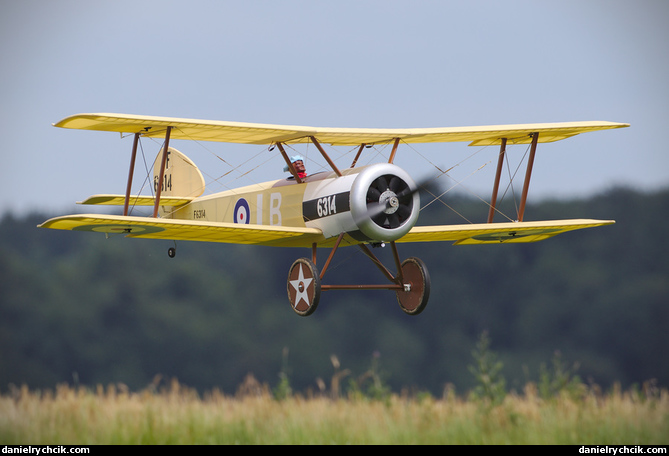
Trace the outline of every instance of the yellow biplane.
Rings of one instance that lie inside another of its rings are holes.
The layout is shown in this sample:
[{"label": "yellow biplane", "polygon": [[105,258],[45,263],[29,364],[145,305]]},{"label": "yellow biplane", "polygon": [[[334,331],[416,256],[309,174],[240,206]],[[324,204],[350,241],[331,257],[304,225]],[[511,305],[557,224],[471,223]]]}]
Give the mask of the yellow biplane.
[{"label": "yellow biplane", "polygon": [[[427,306],[430,290],[430,280],[426,265],[417,258],[400,259],[395,243],[449,241],[458,244],[520,243],[540,241],[568,231],[611,224],[611,220],[588,220],[523,221],[525,206],[537,144],[561,140],[581,133],[625,127],[629,124],[606,122],[576,122],[444,128],[399,129],[320,128],[101,113],[73,115],[55,123],[56,127],[115,132],[134,135],[128,184],[124,195],[93,195],[80,204],[123,206],[123,215],[80,214],[53,218],[38,226],[46,228],[122,234],[135,238],[199,241],[310,248],[311,256],[295,260],[288,273],[287,290],[292,309],[300,316],[311,315],[318,305],[321,291],[341,289],[386,289],[395,291],[401,310],[410,315],[417,315]],[[420,210],[418,187],[408,173],[393,163],[399,144],[469,141],[470,145],[500,146],[487,223],[433,226],[416,226]],[[291,177],[203,196],[205,184],[202,174],[190,159],[169,145],[173,139],[266,145],[281,154]],[[516,222],[493,223],[501,172],[507,144],[527,144],[530,150]],[[356,244],[388,278],[388,284],[336,285],[323,283],[324,276],[337,249]],[[141,136],[164,139],[153,168],[155,194],[149,196],[131,195],[131,189],[138,142]],[[285,147],[300,143],[313,144],[328,164],[329,171],[308,175],[302,173],[297,160],[289,157]],[[355,166],[364,148],[381,144],[393,145],[387,161],[360,167]],[[322,144],[357,147],[357,153],[350,166],[340,169],[323,148]],[[396,272],[392,272],[374,255],[368,246],[391,245]],[[153,206],[153,217],[127,215],[131,205]],[[326,260],[317,267],[317,247],[332,248]],[[176,251],[171,247],[167,252],[172,258]]]}]

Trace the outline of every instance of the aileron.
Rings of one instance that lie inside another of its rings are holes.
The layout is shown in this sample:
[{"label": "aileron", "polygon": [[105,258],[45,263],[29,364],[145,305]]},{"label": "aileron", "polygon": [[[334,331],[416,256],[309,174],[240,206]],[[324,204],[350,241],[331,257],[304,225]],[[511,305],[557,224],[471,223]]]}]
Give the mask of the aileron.
[{"label": "aileron", "polygon": [[416,226],[411,229],[408,234],[396,242],[421,242],[452,241],[457,245],[501,243],[521,243],[541,241],[562,233],[575,230],[609,225],[616,222],[610,220],[573,219],[569,220],[518,222],[458,225],[426,226]]}]

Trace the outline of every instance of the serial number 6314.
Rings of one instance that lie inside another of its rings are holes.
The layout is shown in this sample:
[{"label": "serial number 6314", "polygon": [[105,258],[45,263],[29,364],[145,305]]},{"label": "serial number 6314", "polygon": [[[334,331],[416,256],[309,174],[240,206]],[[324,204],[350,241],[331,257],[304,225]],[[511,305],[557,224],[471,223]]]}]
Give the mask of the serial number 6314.
[{"label": "serial number 6314", "polygon": [[319,198],[317,202],[317,213],[319,217],[323,217],[335,214],[337,213],[336,204],[336,195],[331,195],[323,198]]}]

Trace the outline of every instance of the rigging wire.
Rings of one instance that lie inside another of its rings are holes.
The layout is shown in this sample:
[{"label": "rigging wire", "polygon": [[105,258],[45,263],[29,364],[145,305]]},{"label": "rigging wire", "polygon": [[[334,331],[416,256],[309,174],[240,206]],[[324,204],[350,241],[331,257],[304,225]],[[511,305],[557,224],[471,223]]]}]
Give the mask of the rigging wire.
[{"label": "rigging wire", "polygon": [[[479,172],[492,162],[492,160],[485,163],[478,168],[463,179],[457,181],[449,172],[459,167],[489,147],[485,146],[480,148],[457,163],[449,168],[445,170],[438,166],[409,144],[405,143],[412,150],[438,171],[438,174],[420,187],[434,198],[420,209],[421,211],[432,204],[437,201],[455,213],[469,223],[473,223],[440,198],[456,188],[461,188],[485,204],[488,208],[492,208],[492,204],[464,184],[464,182]],[[440,194],[436,196],[424,186],[435,181],[445,175],[456,183]],[[519,169],[529,150],[528,148],[512,176],[510,172],[508,158],[506,161],[510,181],[500,201],[501,202],[510,188],[514,197],[514,202],[516,206],[516,212],[518,212],[517,203],[515,200],[515,193],[513,189],[513,181]],[[494,211],[510,221],[514,220],[495,206]]]},{"label": "rigging wire", "polygon": [[[456,188],[462,188],[485,204],[490,208],[491,204],[474,191],[466,186],[464,182],[485,168],[491,161],[485,163],[467,176],[459,181],[452,176],[451,172],[476,156],[489,146],[481,147],[449,168],[443,169],[410,144],[403,141],[401,142],[439,172],[420,187],[434,198],[421,207],[421,211],[437,201],[471,224],[472,222],[440,198]],[[255,166],[244,172],[240,169],[267,153],[272,147],[264,147],[257,153],[235,166],[198,140],[190,138],[211,155],[226,165],[230,169],[217,177],[205,172],[210,184],[214,183],[228,190],[235,190],[229,186],[240,179],[245,178],[254,171],[276,158],[274,154],[270,155]],[[513,197],[514,204],[517,212],[518,204],[513,182],[519,170],[529,151],[529,145],[516,168],[512,174],[508,158],[505,160],[509,181],[499,201],[503,201],[510,191]],[[426,185],[435,181],[445,175],[456,183],[437,196],[425,187]],[[365,157],[364,165],[368,165],[380,156],[386,158],[385,154],[390,143],[377,144],[367,146],[376,152]],[[151,174],[147,164],[145,152],[141,140],[140,147],[144,163],[146,174],[140,193],[151,182]],[[318,167],[317,171],[330,169],[313,157],[309,159],[310,151],[309,142],[306,142],[306,152],[303,153],[309,161],[310,166],[314,164]],[[329,146],[329,150],[337,152],[336,159],[341,159],[356,151],[359,146],[350,149],[343,153],[339,153],[339,150]],[[496,207],[493,209],[502,216],[511,221],[513,220]],[[236,172],[237,176],[224,182],[220,181]],[[302,153],[289,144],[284,145],[297,153]],[[153,187],[149,185],[152,196],[155,196]],[[136,206],[133,202],[132,210],[135,210]],[[156,138],[149,138],[157,143]]]},{"label": "rigging wire", "polygon": [[[260,156],[268,150],[264,146],[258,153],[252,156],[240,164],[235,166],[216,153],[211,149],[203,144],[203,142],[195,138],[189,137],[189,140],[195,143],[215,158],[222,162],[231,169],[217,177],[215,177],[208,173],[202,173],[210,179],[209,185],[215,183],[225,189],[232,190],[228,185],[248,175],[252,171],[270,161],[272,157],[257,166],[246,172],[241,172],[240,169],[249,162]],[[222,184],[220,180],[234,172],[240,174],[235,178]],[[179,130],[184,136],[188,136],[183,130]]]},{"label": "rigging wire", "polygon": [[[151,178],[150,174],[146,160],[146,157],[141,139],[143,138],[140,136],[138,143],[145,169],[145,177],[143,181],[139,191],[137,192],[136,197],[133,201],[128,212],[130,216],[135,210],[139,210],[136,204],[138,199],[141,195],[144,189],[147,185],[147,183],[150,183]],[[155,196],[153,192],[153,188],[149,185],[151,192],[151,197]]]},{"label": "rigging wire", "polygon": [[[504,199],[509,191],[511,190],[514,207],[516,211],[516,214],[519,214],[519,210],[517,198],[513,184],[517,174],[526,158],[529,152],[531,146],[528,145],[515,170],[511,175],[510,161],[507,154],[505,162],[508,176],[509,177],[509,181],[502,195],[497,203],[498,206]],[[506,218],[510,221],[515,221],[503,213],[496,206],[495,211]],[[492,207],[489,203],[488,205]]]}]

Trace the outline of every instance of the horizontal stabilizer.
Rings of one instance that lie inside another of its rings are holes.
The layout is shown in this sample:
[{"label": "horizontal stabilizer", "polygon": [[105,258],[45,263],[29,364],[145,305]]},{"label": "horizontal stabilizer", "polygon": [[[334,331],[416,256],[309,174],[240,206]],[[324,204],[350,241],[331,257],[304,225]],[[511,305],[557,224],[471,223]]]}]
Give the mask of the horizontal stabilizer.
[{"label": "horizontal stabilizer", "polygon": [[[101,194],[89,196],[86,200],[77,203],[77,204],[88,205],[106,205],[123,206],[125,203],[125,195]],[[175,197],[161,196],[160,202],[161,206],[180,206],[188,203],[195,198],[183,197]],[[131,195],[129,200],[130,206],[153,206],[155,203],[155,198],[150,196]]]},{"label": "horizontal stabilizer", "polygon": [[420,242],[453,241],[455,245],[463,245],[501,243],[526,243],[544,240],[564,232],[613,224],[613,220],[601,220],[576,219],[570,220],[519,222],[458,225],[430,226],[416,226],[406,235],[396,242]]}]

